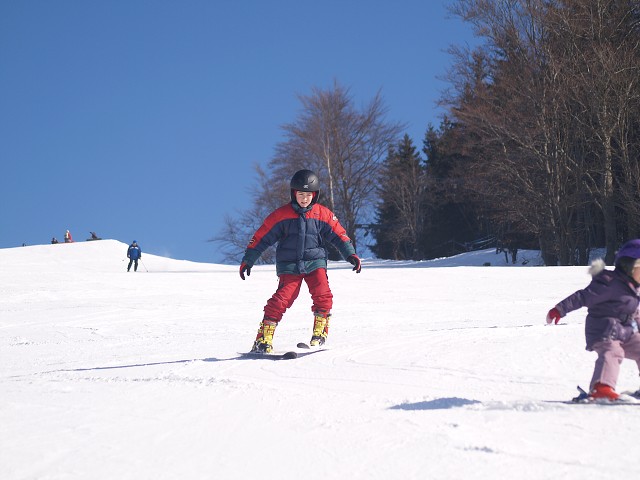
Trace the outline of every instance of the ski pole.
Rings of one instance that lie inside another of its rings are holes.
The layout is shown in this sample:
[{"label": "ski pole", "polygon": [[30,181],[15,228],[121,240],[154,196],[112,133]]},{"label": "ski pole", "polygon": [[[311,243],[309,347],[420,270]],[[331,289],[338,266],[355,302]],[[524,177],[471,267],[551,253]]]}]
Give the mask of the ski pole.
[{"label": "ski pole", "polygon": [[146,272],[150,272],[149,271],[143,261],[140,258],[140,263],[142,264],[145,269]]}]

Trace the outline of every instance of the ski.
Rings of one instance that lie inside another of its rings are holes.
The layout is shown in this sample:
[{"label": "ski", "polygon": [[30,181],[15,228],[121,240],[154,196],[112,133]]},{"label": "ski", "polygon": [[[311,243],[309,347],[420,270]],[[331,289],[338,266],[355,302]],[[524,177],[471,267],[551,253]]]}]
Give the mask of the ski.
[{"label": "ski", "polygon": [[623,399],[624,400],[617,400],[613,401],[605,400],[590,400],[577,402],[572,400],[554,400],[546,401],[543,403],[550,403],[570,405],[583,405],[606,406],[640,406],[640,402],[636,401],[636,402],[627,401]]},{"label": "ski", "polygon": [[[301,352],[292,351],[271,353],[253,352],[240,352],[240,359],[256,359],[279,360],[288,360],[302,357],[327,350],[323,348],[308,347],[307,345],[306,350]],[[305,347],[300,347],[298,343],[298,348],[305,349]]]},{"label": "ski", "polygon": [[282,353],[274,353],[252,352],[245,352],[240,354],[242,358],[255,359],[283,360],[287,360],[294,359],[298,357],[298,353],[294,351],[289,351]]},{"label": "ski", "polygon": [[584,405],[606,405],[604,406],[640,405],[640,400],[631,395],[623,393],[619,395],[618,400],[598,399],[590,398],[588,392],[579,386],[576,386],[579,392],[578,396],[569,401],[565,401],[560,403]]}]

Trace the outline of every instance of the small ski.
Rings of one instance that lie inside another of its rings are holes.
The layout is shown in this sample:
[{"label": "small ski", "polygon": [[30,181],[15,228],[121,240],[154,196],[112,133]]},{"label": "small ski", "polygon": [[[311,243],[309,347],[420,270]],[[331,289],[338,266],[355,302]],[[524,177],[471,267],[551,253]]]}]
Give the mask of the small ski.
[{"label": "small ski", "polygon": [[640,402],[634,402],[628,401],[624,400],[616,400],[612,401],[606,400],[593,400],[581,401],[565,400],[545,401],[545,403],[552,403],[570,405],[583,405],[606,406],[640,406]]},{"label": "small ski", "polygon": [[328,350],[323,348],[311,348],[306,351],[297,352],[295,351],[290,351],[282,353],[272,353],[250,352],[240,352],[238,359],[256,359],[279,360],[287,360],[304,357],[309,355]]},{"label": "small ski", "polygon": [[240,354],[242,358],[255,359],[283,360],[287,360],[294,359],[298,357],[298,353],[294,351],[289,351],[282,353],[274,353],[252,352],[246,352]]},{"label": "small ski", "polygon": [[584,405],[593,405],[616,406],[624,406],[636,405],[640,406],[640,400],[631,395],[621,393],[617,400],[599,399],[594,399],[589,396],[588,392],[579,386],[577,386],[578,391],[580,392],[578,396],[569,401],[560,402],[562,403]]}]

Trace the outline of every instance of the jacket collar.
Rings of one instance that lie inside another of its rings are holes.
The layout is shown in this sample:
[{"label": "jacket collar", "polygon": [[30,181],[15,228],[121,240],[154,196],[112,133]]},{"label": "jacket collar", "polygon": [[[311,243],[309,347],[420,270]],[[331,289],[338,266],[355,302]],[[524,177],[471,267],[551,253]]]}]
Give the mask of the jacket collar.
[{"label": "jacket collar", "polygon": [[291,204],[292,207],[297,213],[302,214],[312,210],[314,204],[312,204],[305,208],[302,208],[296,201],[292,201]]}]

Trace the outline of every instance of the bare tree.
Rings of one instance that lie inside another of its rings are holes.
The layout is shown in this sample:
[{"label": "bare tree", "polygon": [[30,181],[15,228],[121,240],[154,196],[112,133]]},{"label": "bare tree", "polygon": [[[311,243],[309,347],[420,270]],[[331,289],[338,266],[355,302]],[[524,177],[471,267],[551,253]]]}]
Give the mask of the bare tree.
[{"label": "bare tree", "polygon": [[[253,196],[252,206],[249,210],[241,212],[236,216],[226,215],[223,227],[219,233],[209,241],[217,243],[220,247],[223,255],[223,262],[239,263],[243,255],[251,237],[270,213],[290,199],[289,192],[289,180],[275,181],[269,177],[259,165],[254,165],[256,177],[256,184],[246,191]],[[273,247],[264,251],[257,263],[270,264],[275,262],[275,248]]]},{"label": "bare tree", "polygon": [[[295,121],[282,127],[285,139],[276,146],[276,153],[266,169],[256,166],[257,184],[251,190],[257,197],[250,210],[240,213],[238,217],[227,216],[222,232],[211,240],[221,245],[226,261],[238,262],[248,243],[251,235],[269,213],[290,200],[289,182],[295,171],[307,168],[316,171],[323,185],[320,202],[324,203],[328,200],[329,208],[337,214],[351,239],[357,243],[356,224],[368,222],[368,217],[373,214],[377,174],[388,147],[396,141],[403,126],[399,124],[390,124],[385,121],[386,110],[379,93],[361,110],[356,109],[348,90],[335,83],[333,88],[328,90],[314,88],[310,96],[298,96],[303,108]],[[274,260],[273,252],[265,252],[260,259],[267,264]]]},{"label": "bare tree", "polygon": [[[458,49],[454,73],[462,74],[454,84],[455,94],[445,99],[455,119],[473,134],[467,138],[476,143],[478,168],[485,171],[487,182],[477,184],[488,195],[509,203],[501,208],[516,217],[538,235],[546,264],[575,262],[576,249],[582,249],[593,225],[592,206],[596,206],[603,225],[608,261],[620,240],[617,210],[628,210],[617,199],[635,199],[637,161],[631,152],[638,151],[627,141],[637,116],[638,47],[637,2],[626,0],[567,0],[561,1],[529,0],[458,0],[453,12],[471,23],[487,43],[472,53]],[[628,172],[626,177],[619,176],[620,171]]]},{"label": "bare tree", "polygon": [[404,125],[385,121],[387,110],[379,93],[360,110],[356,109],[349,91],[335,82],[332,89],[324,90],[315,87],[309,96],[298,96],[303,108],[295,122],[283,126],[285,140],[277,145],[276,154],[270,163],[274,179],[289,178],[296,169],[307,168],[315,171],[326,186],[323,190],[329,208],[338,215],[349,236],[356,242],[356,225],[367,221],[372,215],[376,197],[376,178],[389,146],[396,141]]},{"label": "bare tree", "polygon": [[571,186],[569,160],[560,145],[568,135],[557,127],[563,125],[558,91],[554,88],[554,80],[543,53],[546,35],[540,11],[534,1],[459,1],[455,6],[454,12],[474,25],[477,32],[487,38],[487,44],[473,52],[458,49],[453,51],[457,59],[453,73],[458,75],[456,95],[445,100],[455,121],[463,123],[469,133],[467,140],[476,144],[468,147],[475,152],[477,182],[466,185],[492,200],[494,209],[506,217],[506,221],[524,224],[528,230],[538,233],[546,263],[555,263],[558,256],[562,259],[563,243],[567,236],[562,229],[569,224],[566,218],[571,195],[567,188]]},{"label": "bare tree", "polygon": [[603,212],[607,262],[613,262],[615,250],[623,240],[616,212],[620,209],[628,212],[635,211],[635,215],[630,215],[630,230],[637,232],[637,211],[638,160],[631,152],[637,152],[637,139],[629,134],[638,118],[640,63],[640,38],[638,34],[637,2],[625,0],[601,0],[597,1],[576,0],[568,1],[560,8],[551,9],[549,22],[556,37],[561,40],[555,44],[565,46],[563,71],[568,87],[566,93],[577,107],[572,113],[576,123],[583,134],[590,153],[587,157],[591,164],[585,172],[585,185]]}]

